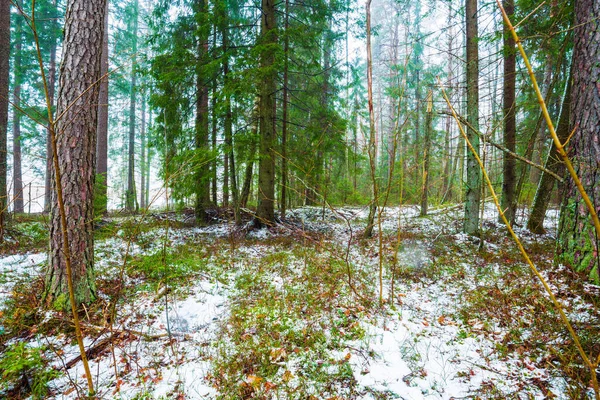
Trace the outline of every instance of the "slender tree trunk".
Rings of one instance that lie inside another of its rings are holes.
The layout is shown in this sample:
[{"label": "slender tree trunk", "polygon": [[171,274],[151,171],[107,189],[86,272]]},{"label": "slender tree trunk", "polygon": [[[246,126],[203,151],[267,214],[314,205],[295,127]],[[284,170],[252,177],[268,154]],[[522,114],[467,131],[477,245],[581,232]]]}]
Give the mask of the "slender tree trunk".
[{"label": "slender tree trunk", "polygon": [[[208,42],[209,34],[205,22],[208,5],[206,0],[197,0],[197,16],[196,21],[198,24],[198,58],[196,72],[196,85],[197,93],[196,110],[195,133],[195,147],[199,154],[206,153],[209,148],[209,131],[208,104],[209,100],[208,85],[205,66],[207,62],[208,52]],[[199,162],[197,167],[196,176],[196,204],[195,208],[196,220],[198,224],[208,223],[208,218],[207,210],[210,202],[210,174],[205,173],[210,169],[203,165]],[[206,160],[200,159],[201,162]]]},{"label": "slender tree trunk", "polygon": [[[527,227],[531,232],[542,235],[545,231],[543,224],[555,183],[555,178],[548,174],[543,172],[535,194],[533,206],[527,223]],[[561,109],[561,112],[556,132],[561,142],[564,143],[567,139],[570,133],[569,125],[570,121],[570,115],[572,80],[571,78],[573,73],[571,68],[567,82],[567,87]],[[560,175],[563,175],[565,168],[554,142],[553,141],[545,164],[545,168]]]},{"label": "slender tree trunk", "polygon": [[[597,80],[600,75],[600,25],[600,2],[593,0],[577,0],[575,4],[575,21],[573,59],[573,77],[570,113],[570,126],[576,130],[568,146],[569,155],[585,189],[594,203],[594,207],[598,210],[600,195],[600,134],[600,87]],[[587,273],[595,283],[600,282],[600,243],[589,213],[572,179],[566,179],[558,237],[558,260],[577,271]]]},{"label": "slender tree trunk", "polygon": [[[477,0],[466,0],[466,44],[467,62],[466,71],[467,93],[467,119],[469,123],[474,129],[479,130],[479,78],[478,41]],[[479,235],[479,212],[481,192],[481,172],[475,156],[470,150],[467,154],[467,175],[464,232],[470,235]],[[479,138],[477,134],[468,129],[467,134],[468,138],[477,154],[479,154]]]},{"label": "slender tree trunk", "polygon": [[[516,104],[515,100],[516,76],[516,59],[515,42],[509,28],[504,23],[504,47],[503,104],[504,126],[504,139],[503,143],[505,148],[514,153],[516,149]],[[516,160],[505,152],[503,155],[503,179],[501,205],[507,219],[511,224],[514,223],[516,202],[515,198],[516,182]],[[514,0],[503,0],[503,6],[510,18],[514,13]]]},{"label": "slender tree trunk", "polygon": [[[536,134],[532,157],[532,161],[537,164],[541,164],[547,135],[546,134],[547,126],[545,120],[543,120]],[[552,97],[552,83],[553,66],[556,55],[549,53],[546,58],[546,64],[544,74],[543,86],[546,91],[546,95],[550,100]],[[542,172],[537,168],[530,168],[529,177],[529,181],[532,185],[537,186]],[[561,64],[558,62],[557,66]]]},{"label": "slender tree trunk", "polygon": [[[452,115],[451,117],[449,107],[445,122],[444,154],[443,171],[442,202],[446,199],[452,199],[452,168],[451,139]],[[452,24],[453,18],[452,7],[452,3],[448,1],[448,19],[447,23],[448,29],[448,45],[447,84],[450,89],[453,81],[453,41]]]},{"label": "slender tree trunk", "polygon": [[433,93],[431,90],[427,97],[426,124],[425,129],[424,146],[422,150],[423,154],[423,174],[422,181],[421,204],[420,216],[426,216],[428,211],[428,201],[429,179],[430,151],[431,146],[432,126],[433,102]]},{"label": "slender tree trunk", "polygon": [[[58,23],[53,19],[51,32],[50,53],[48,76],[48,94],[52,108],[54,105],[56,74],[56,59],[57,43],[58,39],[57,35],[58,27]],[[47,213],[50,211],[51,203],[52,177],[52,167],[53,163],[52,156],[52,150],[50,129],[47,129],[46,146],[46,162],[45,185],[44,208],[44,212]],[[53,12],[57,14],[57,1],[53,0]],[[105,31],[109,30],[105,26]]]},{"label": "slender tree trunk", "polygon": [[[244,180],[241,194],[240,199],[240,207],[246,208],[249,200],[251,190],[253,175],[253,171],[254,159],[256,151],[257,144],[257,140],[253,139],[250,146],[249,153],[249,158],[246,164],[244,175]],[[256,135],[257,126],[254,130]]]},{"label": "slender tree trunk", "polygon": [[226,14],[223,17],[221,30],[223,43],[223,68],[224,80],[225,108],[224,131],[225,143],[226,149],[225,154],[226,166],[229,170],[229,175],[234,212],[234,216],[236,224],[241,224],[240,214],[239,193],[237,181],[237,174],[235,164],[235,156],[233,142],[233,117],[231,101],[229,59],[229,42],[228,25],[229,21]]},{"label": "slender tree trunk", "polygon": [[99,86],[98,111],[97,136],[97,169],[96,196],[98,197],[99,211],[106,214],[108,205],[107,190],[108,179],[107,168],[108,146],[108,99],[109,79],[108,74],[109,60],[108,33],[109,29],[108,25],[109,17],[109,4],[107,0],[104,21],[104,28],[100,72],[102,79]]},{"label": "slender tree trunk", "polygon": [[[87,303],[95,299],[93,236],[93,204],[97,118],[98,86],[100,71],[106,0],[68,0],[67,7],[57,109],[58,121],[56,127],[58,163],[62,176],[56,187],[61,187],[68,226],[68,240],[70,247],[72,278],[76,303]],[[53,191],[52,201],[50,235],[50,256],[45,278],[46,282],[45,295],[46,301],[58,308],[66,308],[69,302],[64,246],[57,192]]]},{"label": "slender tree trunk", "polygon": [[289,66],[289,0],[285,0],[284,45],[284,61],[283,84],[282,115],[282,135],[281,152],[282,156],[281,175],[281,202],[280,207],[281,217],[285,218],[286,214],[288,175],[287,159],[288,113],[288,104]]},{"label": "slender tree trunk", "polygon": [[141,157],[140,162],[140,206],[143,210],[147,207],[145,190],[146,190],[146,147],[146,103],[145,92],[142,92],[141,99],[141,129],[140,133],[141,139],[140,153]]},{"label": "slender tree trunk", "polygon": [[[217,127],[217,118],[218,120],[217,111],[217,81],[215,78],[212,85],[211,108],[212,117],[211,120],[211,147],[214,153],[216,154],[218,150],[217,141],[217,136],[218,132]],[[218,157],[213,157],[213,161],[211,163],[211,186],[212,202],[215,207],[218,203],[218,178],[217,174],[218,164]],[[212,37],[216,41],[216,32]]]},{"label": "slender tree trunk", "polygon": [[366,33],[367,41],[366,45],[367,49],[367,77],[368,99],[368,104],[370,128],[368,147],[372,188],[372,197],[369,209],[369,213],[367,223],[363,237],[369,239],[372,235],[376,210],[377,210],[378,192],[377,183],[375,174],[376,140],[375,119],[373,101],[373,74],[371,46],[371,0],[367,0],[366,7]]},{"label": "slender tree trunk", "polygon": [[129,125],[128,164],[128,174],[126,196],[126,210],[131,212],[138,211],[139,207],[137,200],[135,184],[135,143],[136,121],[137,84],[137,43],[138,25],[139,1],[135,0],[134,5],[133,26],[131,31],[133,40],[132,53],[133,53],[131,69],[130,96]]},{"label": "slender tree trunk", "polygon": [[275,51],[272,45],[277,44],[276,29],[276,9],[275,0],[262,0],[261,35],[261,42],[264,47],[260,57],[261,68],[271,72],[264,72],[261,84],[260,93],[259,121],[260,127],[259,166],[258,198],[257,217],[255,221],[256,226],[268,225],[274,223],[275,169],[274,144],[275,140],[274,122],[275,118],[274,107],[277,74],[272,67],[275,61]]},{"label": "slender tree trunk", "polygon": [[15,213],[24,213],[23,188],[21,160],[21,137],[20,139],[21,129],[20,125],[21,119],[21,113],[19,110],[21,103],[22,72],[22,42],[23,38],[22,27],[22,15],[15,15],[15,31],[16,35],[15,44],[15,53],[13,70],[14,75],[13,108],[13,208]]},{"label": "slender tree trunk", "polygon": [[7,137],[9,94],[9,69],[10,47],[10,0],[0,0],[0,243],[4,242],[4,232],[6,216],[7,202]]}]

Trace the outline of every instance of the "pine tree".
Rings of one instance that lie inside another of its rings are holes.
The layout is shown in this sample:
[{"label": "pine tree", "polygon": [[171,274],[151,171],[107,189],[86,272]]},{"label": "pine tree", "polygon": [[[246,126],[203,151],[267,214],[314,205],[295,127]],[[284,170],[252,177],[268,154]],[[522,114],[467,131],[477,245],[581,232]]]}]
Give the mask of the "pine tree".
[{"label": "pine tree", "polygon": [[[93,198],[95,170],[98,88],[97,82],[99,78],[106,4],[106,0],[68,0],[57,106],[56,145],[57,162],[61,176],[54,174],[57,189],[52,196],[49,263],[45,275],[45,300],[58,308],[65,308],[68,303],[68,288],[66,270],[66,256],[70,253],[71,275],[76,303],[88,303],[95,299],[93,236]],[[63,232],[67,233],[70,252],[66,253]],[[58,204],[61,197],[64,204]]]},{"label": "pine tree", "polygon": [[[585,190],[592,199],[600,199],[600,176],[599,172],[600,146],[598,132],[600,132],[600,88],[597,83],[600,75],[600,26],[597,22],[600,17],[600,2],[593,0],[576,0],[575,5],[575,19],[573,61],[573,76],[570,115],[570,127],[576,130],[569,143],[569,156]],[[558,260],[578,271],[588,274],[596,282],[600,282],[600,240],[591,220],[589,211],[572,179],[565,181],[565,189],[562,203],[558,239]],[[598,208],[597,202],[593,207]]]}]

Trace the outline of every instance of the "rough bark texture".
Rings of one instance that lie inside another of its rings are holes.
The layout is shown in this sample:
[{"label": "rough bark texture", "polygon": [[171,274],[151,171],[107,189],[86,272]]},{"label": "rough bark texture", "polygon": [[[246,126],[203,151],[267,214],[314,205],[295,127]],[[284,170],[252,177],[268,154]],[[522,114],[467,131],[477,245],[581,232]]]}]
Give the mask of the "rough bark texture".
[{"label": "rough bark texture", "polygon": [[[535,194],[534,203],[527,223],[527,227],[531,232],[542,235],[545,231],[543,224],[556,179],[549,174],[543,172]],[[568,79],[567,87],[556,132],[561,142],[564,143],[567,139],[570,133],[569,125],[570,123],[570,105],[572,82],[572,70]],[[545,164],[545,168],[560,175],[564,175],[565,167],[561,159],[554,142],[553,141]]]},{"label": "rough bark texture", "polygon": [[[597,211],[600,205],[600,33],[600,2],[593,0],[577,0],[575,7],[575,28],[573,58],[573,75],[571,105],[571,127],[577,129],[567,148],[575,169]],[[572,179],[568,179],[565,183],[558,238],[558,260],[577,271],[586,273],[596,282],[600,281],[599,241],[588,211]]]},{"label": "rough bark texture", "polygon": [[[203,25],[204,15],[208,6],[206,0],[199,0],[196,5],[197,9],[198,36],[198,58],[196,72],[196,87],[197,91],[196,108],[195,133],[195,144],[200,162],[205,159],[199,156],[208,152],[209,138],[209,115],[208,111],[209,89],[204,67],[207,62],[208,50],[208,32]],[[202,224],[208,222],[208,215],[206,211],[210,204],[210,169],[205,165],[199,163],[196,174],[196,203],[195,210],[197,223]]]},{"label": "rough bark texture", "polygon": [[13,70],[14,78],[13,103],[13,142],[13,209],[15,213],[24,213],[23,188],[21,161],[21,128],[20,124],[21,120],[21,113],[19,109],[21,105],[20,96],[21,98],[22,76],[22,42],[23,38],[22,27],[22,15],[15,15],[15,31],[16,35],[15,46],[15,53]]},{"label": "rough bark texture", "polygon": [[426,118],[424,142],[423,153],[423,173],[422,180],[421,203],[420,216],[426,216],[428,211],[428,200],[429,178],[430,150],[431,146],[432,132],[433,97],[433,93],[430,91],[427,97],[427,103]]},{"label": "rough bark texture", "polygon": [[9,63],[10,51],[10,0],[0,0],[0,243],[4,238],[4,230],[7,200],[7,136],[8,114]]},{"label": "rough bark texture", "polygon": [[96,193],[99,199],[99,212],[105,213],[107,210],[107,179],[108,131],[108,94],[109,84],[108,69],[109,65],[108,30],[108,1],[105,14],[100,73],[100,77],[104,77],[100,83],[99,88],[98,111],[97,136],[97,176],[98,180],[96,183],[97,188]]},{"label": "rough bark texture", "polygon": [[[467,121],[475,130],[479,131],[479,112],[478,108],[479,98],[478,35],[477,6],[477,0],[466,0],[466,43],[467,62],[466,71],[467,93]],[[473,153],[468,149],[467,156],[467,172],[464,232],[470,235],[479,235],[479,212],[481,192],[481,173],[480,168]],[[467,133],[468,138],[477,154],[479,154],[479,138],[477,134],[468,128]]]},{"label": "rough bark texture", "polygon": [[261,54],[262,81],[260,91],[259,120],[260,131],[259,158],[258,204],[255,225],[266,225],[274,223],[275,169],[275,162],[274,149],[275,141],[274,106],[276,87],[277,72],[274,68],[275,56],[274,46],[277,42],[276,31],[276,19],[275,0],[262,0],[261,37],[261,44],[263,48]]},{"label": "rough bark texture", "polygon": [[139,205],[137,201],[135,179],[135,143],[136,121],[137,91],[137,70],[136,72],[137,55],[138,13],[139,3],[137,0],[134,3],[134,14],[132,18],[132,27],[131,31],[133,40],[132,47],[132,54],[133,54],[131,67],[130,94],[129,124],[128,147],[128,172],[127,187],[125,195],[126,199],[125,205],[126,210],[131,212],[139,210]]},{"label": "rough bark texture", "polygon": [[[95,288],[93,266],[93,191],[94,187],[98,89],[97,81],[99,77],[106,0],[68,0],[64,31],[64,40],[57,107],[57,123],[56,127],[58,162],[62,175],[60,184],[63,192],[72,263],[72,276],[75,298],[78,303],[87,303],[95,299]],[[60,215],[56,191],[53,190],[51,216],[49,261],[45,276],[46,282],[45,295],[47,302],[63,309],[69,302]]]},{"label": "rough bark texture", "polygon": [[[53,20],[52,25],[52,32],[50,48],[50,57],[48,75],[48,94],[51,106],[54,106],[55,91],[56,83],[56,55],[58,38],[57,35],[58,28],[56,20]],[[52,172],[53,164],[52,153],[51,136],[50,129],[47,129],[46,142],[46,164],[45,185],[44,208],[44,212],[49,212],[51,205],[52,179]],[[56,13],[57,2],[53,0],[53,9]]]},{"label": "rough bark texture", "polygon": [[[508,26],[504,24],[503,32],[504,34],[504,49],[503,94],[503,105],[504,127],[503,143],[506,148],[514,153],[516,145],[516,105],[515,98],[516,76],[516,61],[515,42]],[[501,204],[504,213],[507,219],[511,224],[514,222],[516,201],[515,202],[516,179],[516,160],[507,153],[503,153],[503,178]],[[510,18],[514,13],[514,0],[504,0],[503,6]]]}]

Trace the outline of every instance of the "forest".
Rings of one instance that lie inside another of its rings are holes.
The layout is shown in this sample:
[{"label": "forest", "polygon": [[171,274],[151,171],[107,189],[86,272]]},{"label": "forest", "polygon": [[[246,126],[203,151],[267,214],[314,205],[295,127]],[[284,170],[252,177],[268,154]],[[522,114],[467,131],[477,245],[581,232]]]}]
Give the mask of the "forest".
[{"label": "forest", "polygon": [[0,399],[600,399],[600,0],[0,0]]}]

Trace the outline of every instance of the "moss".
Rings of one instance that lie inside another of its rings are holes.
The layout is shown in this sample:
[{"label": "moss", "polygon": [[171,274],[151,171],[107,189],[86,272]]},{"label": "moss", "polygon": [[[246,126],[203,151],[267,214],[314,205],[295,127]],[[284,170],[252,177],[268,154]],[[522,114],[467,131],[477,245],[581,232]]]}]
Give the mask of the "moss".
[{"label": "moss", "polygon": [[598,275],[597,248],[595,237],[595,228],[588,214],[578,201],[571,199],[568,203],[564,204],[561,210],[560,225],[560,229],[558,237],[557,262],[562,263],[570,267],[575,271],[581,273],[586,273],[593,282],[598,283],[600,280]]},{"label": "moss", "polygon": [[68,295],[64,293],[61,294],[57,296],[56,296],[52,304],[52,308],[56,310],[57,311],[65,311],[69,309],[70,308]]}]

